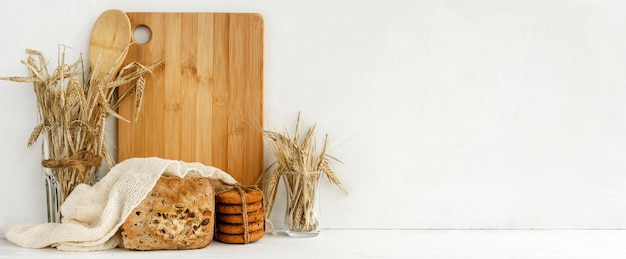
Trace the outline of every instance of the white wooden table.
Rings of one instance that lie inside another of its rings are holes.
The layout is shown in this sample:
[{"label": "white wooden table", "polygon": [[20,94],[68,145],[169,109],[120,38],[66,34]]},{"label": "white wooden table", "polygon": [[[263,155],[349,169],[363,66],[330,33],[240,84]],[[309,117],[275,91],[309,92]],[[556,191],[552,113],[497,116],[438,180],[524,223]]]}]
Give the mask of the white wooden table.
[{"label": "white wooden table", "polygon": [[279,231],[276,235],[267,235],[260,241],[246,245],[231,245],[214,242],[204,249],[179,251],[154,251],[142,252],[119,249],[96,252],[63,252],[52,249],[28,249],[15,246],[3,237],[0,238],[0,258],[123,258],[135,259],[146,258],[255,258],[391,258],[605,258],[626,258],[626,230],[323,230],[319,237],[311,238],[292,238]]}]

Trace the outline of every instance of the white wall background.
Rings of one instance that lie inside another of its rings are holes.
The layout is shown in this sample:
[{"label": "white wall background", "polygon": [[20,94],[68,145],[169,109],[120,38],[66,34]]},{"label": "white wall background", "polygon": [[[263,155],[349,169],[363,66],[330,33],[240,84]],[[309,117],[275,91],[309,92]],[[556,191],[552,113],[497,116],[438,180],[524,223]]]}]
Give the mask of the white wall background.
[{"label": "white wall background", "polygon": [[[381,0],[311,1],[274,0],[258,1],[163,1],[34,0],[30,1],[1,1],[0,6],[0,75],[25,75],[26,71],[19,61],[25,58],[24,48],[39,49],[54,61],[59,43],[87,52],[91,26],[101,12],[112,7],[126,11],[209,12],[257,12],[264,15],[266,30],[266,65],[265,98],[266,126],[292,127],[297,112],[302,111],[304,122],[318,124],[318,134],[329,133],[335,138],[332,154],[344,160],[334,168],[353,191],[346,197],[327,182],[322,186],[323,219],[326,228],[417,228],[422,229],[491,228],[530,228],[603,229],[626,228],[626,5],[624,1],[594,0],[549,0],[385,1]],[[40,149],[26,150],[26,141],[37,119],[31,85],[0,81],[0,226],[21,222],[45,222],[44,188],[40,167]],[[273,213],[280,216],[283,207],[279,205]]]}]

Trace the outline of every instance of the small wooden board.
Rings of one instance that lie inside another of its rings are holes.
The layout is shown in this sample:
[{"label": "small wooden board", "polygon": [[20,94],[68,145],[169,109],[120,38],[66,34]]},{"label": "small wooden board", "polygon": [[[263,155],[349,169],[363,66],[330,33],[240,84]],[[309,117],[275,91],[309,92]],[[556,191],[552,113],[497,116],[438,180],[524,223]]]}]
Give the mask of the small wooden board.
[{"label": "small wooden board", "polygon": [[[119,121],[118,146],[118,162],[133,157],[159,157],[201,163],[219,168],[230,174],[243,184],[253,184],[263,171],[263,80],[264,26],[263,19],[259,14],[236,13],[128,13],[133,30],[140,25],[146,25],[151,31],[151,40],[144,44],[132,44],[128,52],[125,63],[134,61],[149,65],[160,59],[165,59],[164,65],[148,78],[144,92],[143,104],[138,121],[129,123]],[[134,109],[133,101],[127,101],[118,109],[121,116],[132,120]]]}]

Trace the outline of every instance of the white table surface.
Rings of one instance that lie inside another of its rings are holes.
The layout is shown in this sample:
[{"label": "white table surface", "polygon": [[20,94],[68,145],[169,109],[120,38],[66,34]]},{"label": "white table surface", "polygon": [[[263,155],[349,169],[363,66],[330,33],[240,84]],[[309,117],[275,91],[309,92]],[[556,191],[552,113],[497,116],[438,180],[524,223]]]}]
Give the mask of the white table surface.
[{"label": "white table surface", "polygon": [[16,246],[0,236],[0,258],[123,258],[135,259],[146,258],[287,258],[626,258],[626,230],[323,230],[319,237],[311,238],[291,238],[280,232],[274,235],[267,235],[259,241],[246,245],[229,245],[214,241],[205,249],[178,251],[150,251],[144,252],[119,249],[96,252],[62,252],[51,248],[41,249],[29,249]]}]

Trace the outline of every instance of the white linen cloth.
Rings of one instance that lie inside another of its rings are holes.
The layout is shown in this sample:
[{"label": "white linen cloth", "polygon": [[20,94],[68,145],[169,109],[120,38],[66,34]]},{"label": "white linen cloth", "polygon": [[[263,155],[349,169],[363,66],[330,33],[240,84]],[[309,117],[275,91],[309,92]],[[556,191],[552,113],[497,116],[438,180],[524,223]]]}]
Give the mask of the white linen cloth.
[{"label": "white linen cloth", "polygon": [[62,223],[26,224],[13,225],[8,228],[5,235],[8,240],[20,246],[31,248],[55,247],[60,250],[71,251],[91,251],[111,249],[121,244],[121,236],[118,230],[132,210],[137,207],[152,189],[161,175],[166,175],[182,177],[191,176],[200,176],[207,177],[213,180],[216,192],[222,188],[221,182],[228,184],[237,184],[236,180],[225,172],[217,168],[204,165],[200,163],[193,163],[157,158],[134,158],[123,161],[115,166],[98,182],[92,186],[82,184],[76,187],[61,206]]}]

